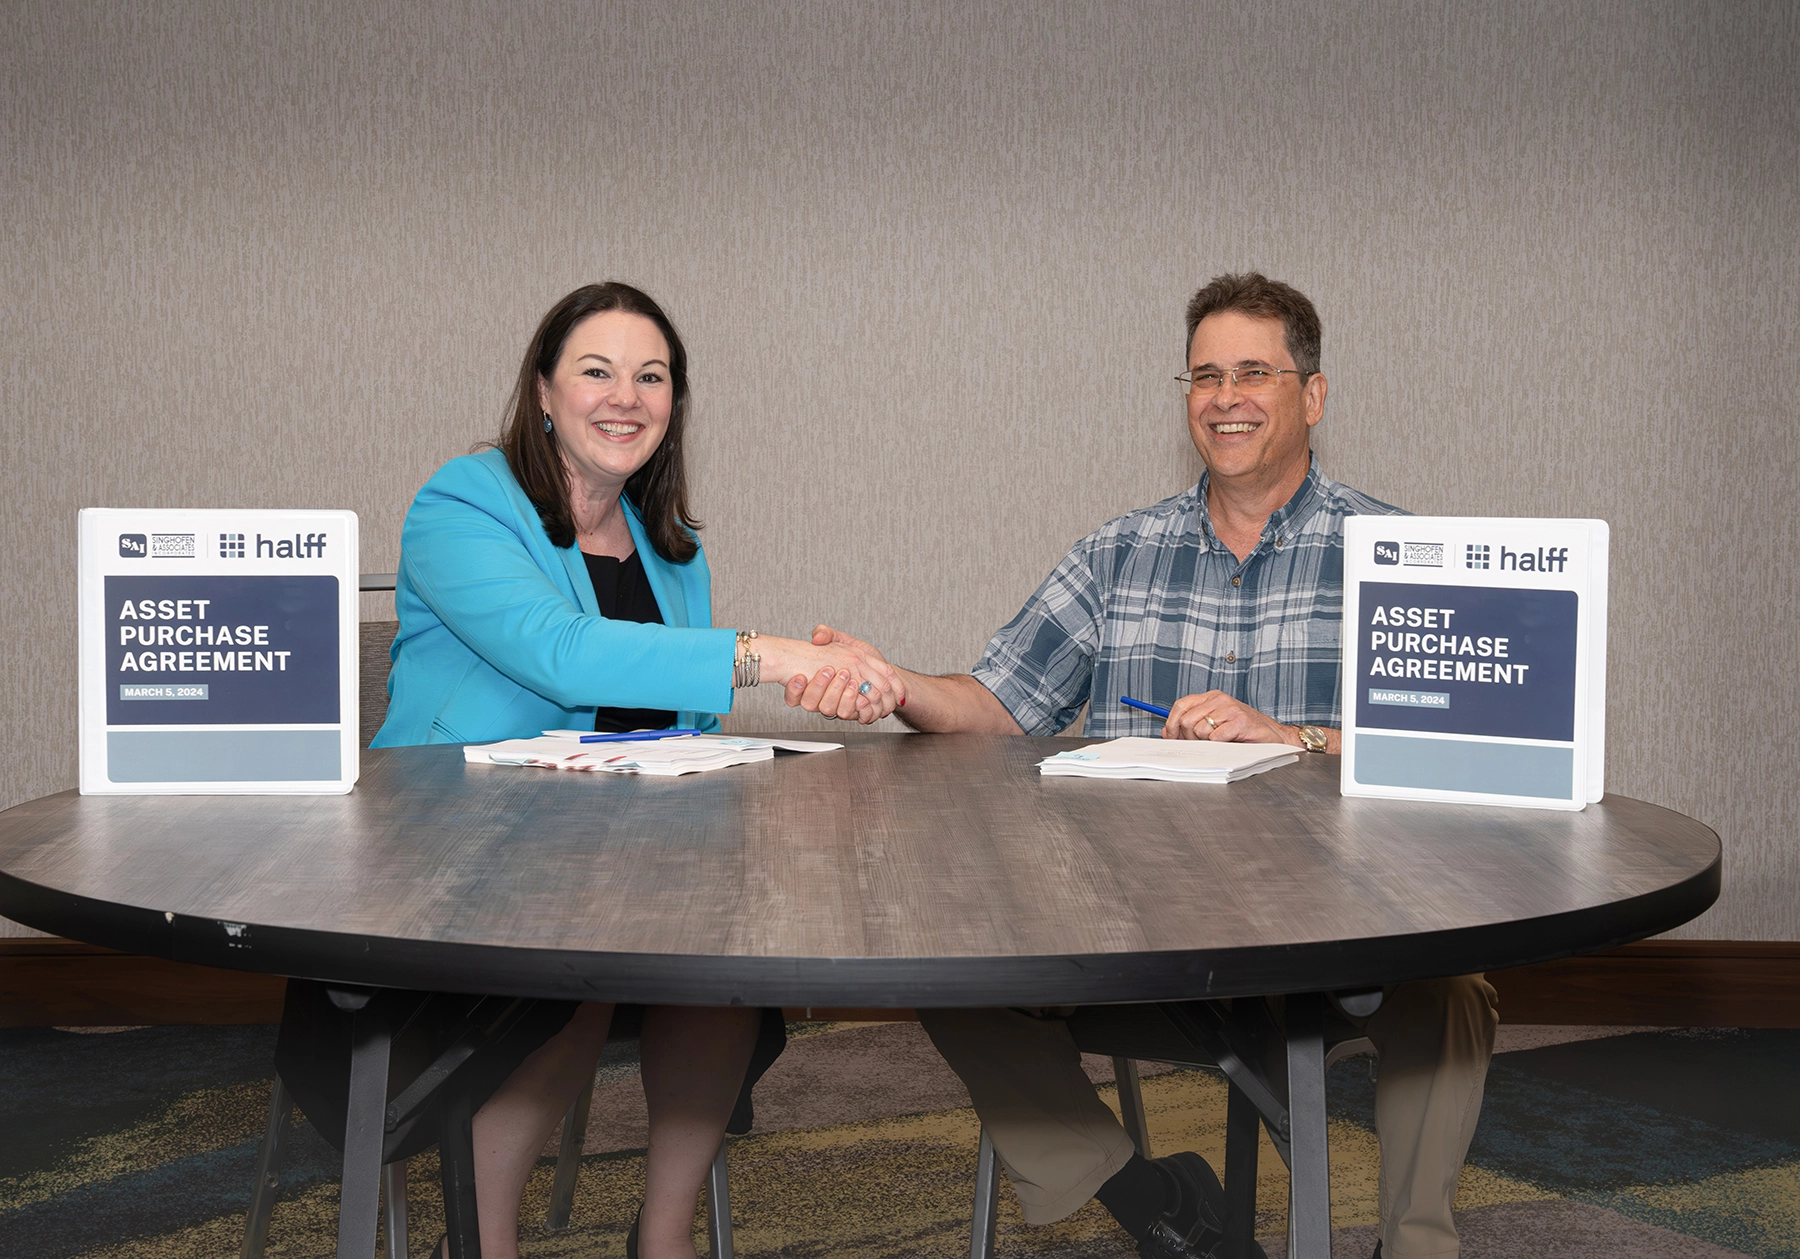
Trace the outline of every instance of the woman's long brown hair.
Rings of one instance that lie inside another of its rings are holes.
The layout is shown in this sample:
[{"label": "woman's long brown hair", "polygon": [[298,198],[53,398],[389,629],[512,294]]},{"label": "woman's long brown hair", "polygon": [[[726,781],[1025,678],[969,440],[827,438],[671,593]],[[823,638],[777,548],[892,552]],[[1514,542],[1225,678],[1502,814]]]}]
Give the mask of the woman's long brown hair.
[{"label": "woman's long brown hair", "polygon": [[652,298],[629,284],[613,281],[580,287],[560,300],[542,319],[525,352],[509,408],[511,416],[495,446],[503,452],[513,474],[537,510],[552,543],[563,548],[573,544],[576,536],[567,474],[552,433],[545,430],[538,383],[550,379],[573,327],[592,315],[615,310],[639,315],[656,324],[668,345],[673,404],[665,436],[650,460],[627,481],[624,492],[638,511],[652,546],[663,559],[676,563],[688,563],[699,550],[695,532],[703,526],[689,511],[683,440],[689,395],[685,348],[670,319]]}]

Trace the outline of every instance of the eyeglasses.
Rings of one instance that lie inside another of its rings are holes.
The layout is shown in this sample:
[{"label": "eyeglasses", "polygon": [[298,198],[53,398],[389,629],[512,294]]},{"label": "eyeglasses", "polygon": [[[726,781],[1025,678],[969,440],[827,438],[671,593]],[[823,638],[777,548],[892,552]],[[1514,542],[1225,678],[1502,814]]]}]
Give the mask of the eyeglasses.
[{"label": "eyeglasses", "polygon": [[1282,374],[1293,374],[1304,377],[1310,374],[1296,369],[1280,369],[1258,365],[1233,369],[1193,369],[1174,378],[1183,385],[1183,392],[1190,395],[1197,393],[1204,397],[1211,396],[1221,389],[1228,376],[1240,392],[1253,393],[1265,391],[1275,386]]}]

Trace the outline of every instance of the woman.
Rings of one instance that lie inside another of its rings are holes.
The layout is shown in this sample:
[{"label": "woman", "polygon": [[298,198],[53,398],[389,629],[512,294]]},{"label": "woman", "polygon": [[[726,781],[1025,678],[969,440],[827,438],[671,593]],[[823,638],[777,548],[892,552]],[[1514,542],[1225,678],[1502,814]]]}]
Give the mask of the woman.
[{"label": "woman", "polygon": [[[688,393],[685,349],[667,316],[651,298],[629,285],[613,282],[576,289],[546,314],[524,355],[505,432],[496,446],[449,462],[419,491],[403,526],[388,716],[373,746],[495,740],[584,725],[607,731],[676,726],[715,730],[735,687],[823,676],[822,710],[868,723],[888,714],[902,698],[897,677],[876,652],[710,628],[710,577],[688,509],[684,454]],[[742,1084],[761,1018],[755,1009],[655,1007],[643,1015],[641,1052],[650,1126],[646,1198],[627,1250],[646,1259],[695,1259],[691,1228],[697,1197]],[[515,1259],[520,1195],[544,1141],[594,1070],[612,1018],[611,1005],[574,1006],[564,1025],[530,1053],[480,1109],[474,1120],[476,1190],[482,1252],[489,1259]]]}]

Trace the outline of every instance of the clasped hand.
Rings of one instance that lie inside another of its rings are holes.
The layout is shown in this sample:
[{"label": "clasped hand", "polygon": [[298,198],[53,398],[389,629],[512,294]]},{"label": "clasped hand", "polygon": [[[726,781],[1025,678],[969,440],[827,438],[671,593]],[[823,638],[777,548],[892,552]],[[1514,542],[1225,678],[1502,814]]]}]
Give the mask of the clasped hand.
[{"label": "clasped hand", "polygon": [[862,641],[820,625],[815,630],[810,643],[785,639],[761,639],[764,678],[771,682],[786,678],[784,698],[790,707],[798,706],[827,717],[870,724],[891,714],[905,699],[904,685],[897,670],[875,649]]},{"label": "clasped hand", "polygon": [[[865,725],[886,717],[905,702],[904,683],[898,672],[875,647],[823,624],[813,631],[812,648],[821,653],[824,662],[807,670],[793,669],[785,685],[784,698],[788,705],[831,718],[854,719]],[[871,684],[868,695],[858,693],[864,680]]]}]

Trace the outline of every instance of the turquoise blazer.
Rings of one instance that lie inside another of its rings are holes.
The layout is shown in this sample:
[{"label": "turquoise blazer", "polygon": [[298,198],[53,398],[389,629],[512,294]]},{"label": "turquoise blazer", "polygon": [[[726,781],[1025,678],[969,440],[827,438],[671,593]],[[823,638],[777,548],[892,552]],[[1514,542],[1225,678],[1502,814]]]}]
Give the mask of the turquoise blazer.
[{"label": "turquoise blazer", "polygon": [[714,730],[731,705],[735,631],[711,628],[710,573],[703,553],[683,565],[666,561],[651,547],[636,509],[624,501],[628,525],[665,624],[649,625],[602,618],[579,547],[556,548],[498,449],[450,460],[421,488],[405,518],[395,598],[400,627],[391,649],[388,713],[372,747],[533,737],[545,729],[592,728],[596,706],[677,709],[679,726]]}]

